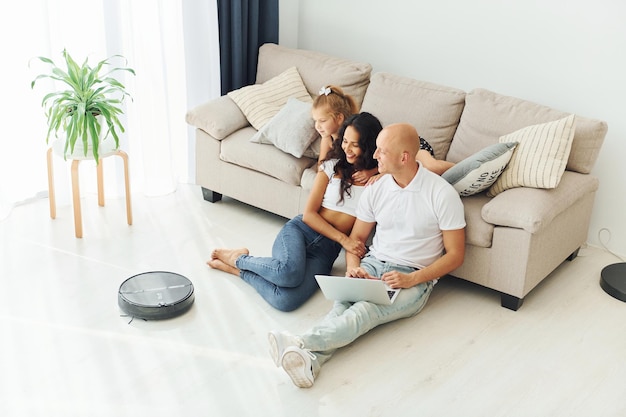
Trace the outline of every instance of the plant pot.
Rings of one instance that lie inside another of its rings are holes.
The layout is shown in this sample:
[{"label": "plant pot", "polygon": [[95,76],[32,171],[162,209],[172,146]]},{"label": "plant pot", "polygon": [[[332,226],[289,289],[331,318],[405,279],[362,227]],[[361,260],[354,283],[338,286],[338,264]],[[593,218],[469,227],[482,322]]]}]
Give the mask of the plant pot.
[{"label": "plant pot", "polygon": [[[87,152],[85,153],[83,142],[79,138],[75,143],[73,153],[69,147],[66,154],[64,154],[67,139],[65,134],[53,142],[52,146],[54,153],[62,157],[67,160],[93,160],[93,143],[90,134],[87,143]],[[105,139],[102,139],[106,133],[106,126],[101,116],[96,116],[101,126],[98,150],[98,154],[100,158],[102,158],[116,151],[117,149],[114,138],[110,136]]]},{"label": "plant pot", "polygon": [[[63,137],[55,140],[52,145],[53,151],[55,154],[67,160],[94,160],[92,147],[88,146],[87,154],[85,156],[83,145],[81,141],[77,141],[74,148],[74,152],[70,154],[68,148],[68,154],[64,156],[65,140],[67,140]],[[98,149],[100,159],[115,152],[120,147],[116,147],[114,139],[110,137],[105,140],[101,141]]]}]

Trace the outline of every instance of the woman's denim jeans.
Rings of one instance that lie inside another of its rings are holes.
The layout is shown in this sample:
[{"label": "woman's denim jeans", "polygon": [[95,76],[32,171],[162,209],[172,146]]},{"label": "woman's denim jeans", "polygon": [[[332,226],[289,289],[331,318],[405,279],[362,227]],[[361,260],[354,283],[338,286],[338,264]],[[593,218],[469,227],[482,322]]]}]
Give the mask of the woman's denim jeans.
[{"label": "woman's denim jeans", "polygon": [[[362,301],[354,303],[344,302],[335,302],[333,308],[322,321],[300,337],[305,348],[314,353],[317,359],[313,361],[313,369],[315,376],[319,371],[321,365],[327,361],[337,349],[347,345],[377,326],[392,321],[413,316],[420,312],[426,303],[434,285],[433,280],[407,289],[402,289],[392,305],[378,305],[373,303]],[[366,256],[361,262],[362,267],[373,276],[379,277],[386,272],[395,270],[405,273],[414,272],[414,268],[404,266],[378,260],[370,256]]]},{"label": "woman's denim jeans", "polygon": [[275,239],[272,250],[272,257],[258,257],[246,255],[241,255],[236,261],[236,266],[240,271],[241,278],[255,288],[260,295],[271,305],[280,311],[290,311],[299,307],[315,293],[319,287],[314,277],[317,274],[329,274],[335,261],[341,250],[341,245],[315,231],[303,222],[302,215],[298,215],[285,224]]}]

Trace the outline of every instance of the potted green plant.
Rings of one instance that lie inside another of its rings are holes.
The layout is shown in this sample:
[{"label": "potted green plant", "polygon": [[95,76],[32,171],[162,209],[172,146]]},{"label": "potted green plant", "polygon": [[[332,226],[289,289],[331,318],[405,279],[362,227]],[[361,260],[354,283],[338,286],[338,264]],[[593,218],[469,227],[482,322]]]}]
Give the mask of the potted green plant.
[{"label": "potted green plant", "polygon": [[[55,137],[59,137],[59,132],[65,133],[64,157],[73,154],[76,143],[79,139],[84,151],[85,157],[90,149],[96,162],[99,161],[99,143],[111,134],[115,142],[115,149],[119,148],[119,133],[126,131],[118,118],[123,112],[122,104],[126,96],[133,100],[124,85],[110,75],[115,72],[124,71],[136,75],[132,68],[112,66],[112,60],[121,58],[126,66],[126,59],[121,55],[114,55],[97,63],[94,67],[90,66],[87,59],[79,66],[65,49],[62,53],[65,63],[65,69],[58,67],[51,59],[44,57],[35,58],[50,66],[50,71],[39,75],[30,83],[33,90],[38,79],[47,78],[64,83],[68,88],[64,90],[50,92],[43,97],[42,106],[45,110],[48,126],[46,140],[47,144],[53,132]],[[107,131],[101,135],[103,127]]]}]

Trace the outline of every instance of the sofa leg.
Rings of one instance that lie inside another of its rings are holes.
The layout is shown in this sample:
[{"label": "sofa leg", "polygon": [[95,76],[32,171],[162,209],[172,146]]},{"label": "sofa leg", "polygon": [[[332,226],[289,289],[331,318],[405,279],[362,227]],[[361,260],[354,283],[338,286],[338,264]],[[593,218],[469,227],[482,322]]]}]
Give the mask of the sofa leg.
[{"label": "sofa leg", "polygon": [[218,193],[206,188],[202,187],[201,186],[204,200],[214,203],[220,201],[222,198],[222,194]]},{"label": "sofa leg", "polygon": [[520,298],[512,296],[508,294],[501,293],[501,306],[507,308],[511,310],[516,311],[520,308],[523,302],[523,298]]},{"label": "sofa leg", "polygon": [[567,261],[573,261],[578,255],[580,248],[581,247],[579,247],[566,258]]}]

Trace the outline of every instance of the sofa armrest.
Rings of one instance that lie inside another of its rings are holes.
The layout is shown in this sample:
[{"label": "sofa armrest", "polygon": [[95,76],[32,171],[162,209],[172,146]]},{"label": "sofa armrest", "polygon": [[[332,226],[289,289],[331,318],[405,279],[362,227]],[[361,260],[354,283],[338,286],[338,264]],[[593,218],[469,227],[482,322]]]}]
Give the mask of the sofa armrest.
[{"label": "sofa armrest", "polygon": [[557,189],[541,189],[521,187],[507,190],[499,194],[483,206],[481,213],[482,217],[486,222],[499,226],[505,226],[523,229],[531,233],[539,231],[552,221],[558,215],[566,210],[582,197],[597,190],[599,183],[598,179],[588,174],[581,174],[569,171],[565,171]]},{"label": "sofa armrest", "polygon": [[201,129],[209,134],[216,139],[221,140],[238,130],[250,125],[248,120],[234,101],[226,95],[225,95],[193,108],[186,115],[186,122],[191,125]]}]

